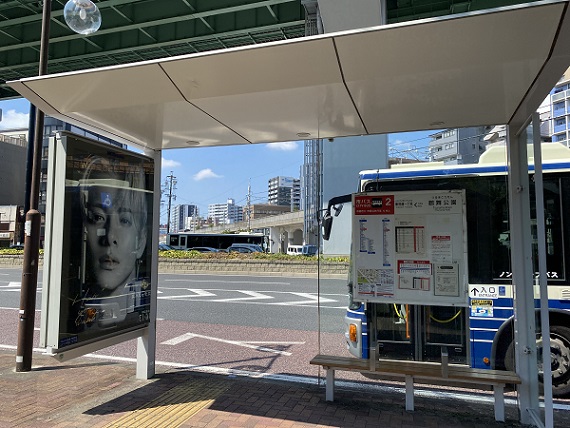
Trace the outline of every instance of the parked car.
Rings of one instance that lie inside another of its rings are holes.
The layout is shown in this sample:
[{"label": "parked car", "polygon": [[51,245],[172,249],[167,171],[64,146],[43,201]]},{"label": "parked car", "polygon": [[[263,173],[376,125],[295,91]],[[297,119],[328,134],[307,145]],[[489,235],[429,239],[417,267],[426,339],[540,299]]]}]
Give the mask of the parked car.
[{"label": "parked car", "polygon": [[263,250],[260,245],[254,244],[233,244],[228,247],[226,251],[229,252],[252,253],[255,252],[263,252]]},{"label": "parked car", "polygon": [[317,254],[318,252],[318,247],[315,245],[303,245],[301,253],[305,256],[312,256]]},{"label": "parked car", "polygon": [[289,255],[301,255],[303,246],[301,245],[288,245],[286,253]]},{"label": "parked car", "polygon": [[191,247],[193,248],[189,248],[188,251],[196,251],[205,253],[208,252],[217,252],[221,251],[217,249],[212,247]]},{"label": "parked car", "polygon": [[11,249],[19,250],[23,250],[24,249],[24,245],[22,244],[12,244],[8,247]]},{"label": "parked car", "polygon": [[173,250],[173,248],[166,244],[159,243],[159,251],[164,251]]}]

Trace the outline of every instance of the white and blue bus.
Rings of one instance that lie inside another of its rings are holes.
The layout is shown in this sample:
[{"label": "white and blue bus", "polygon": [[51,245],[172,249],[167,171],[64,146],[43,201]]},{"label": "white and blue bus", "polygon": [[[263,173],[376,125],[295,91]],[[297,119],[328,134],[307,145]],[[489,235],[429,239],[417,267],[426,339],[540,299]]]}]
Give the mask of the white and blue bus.
[{"label": "white and blue bus", "polygon": [[[348,351],[357,358],[368,359],[370,344],[376,342],[375,352],[379,358],[387,358],[432,361],[440,360],[442,347],[447,349],[450,362],[469,365],[475,368],[487,368],[515,370],[514,354],[513,290],[511,279],[507,169],[504,160],[505,147],[495,147],[482,154],[479,164],[450,165],[439,163],[426,163],[402,165],[391,169],[361,171],[358,193],[385,192],[459,191],[464,192],[467,248],[467,280],[469,288],[490,289],[496,294],[489,298],[469,298],[467,306],[433,306],[404,304],[359,302],[352,298],[357,295],[349,278],[349,305],[345,319],[346,327],[345,337]],[[551,340],[551,354],[554,396],[570,395],[570,216],[566,215],[570,210],[570,150],[557,143],[543,144],[543,170],[547,268]],[[331,207],[352,200],[346,195],[332,199],[323,220],[323,237],[327,240],[332,224]],[[534,235],[533,256],[537,261],[536,222],[534,219]],[[534,189],[531,185],[531,216],[535,219]],[[533,168],[529,166],[530,182],[533,183]],[[497,160],[496,153],[502,153],[502,161]]]}]

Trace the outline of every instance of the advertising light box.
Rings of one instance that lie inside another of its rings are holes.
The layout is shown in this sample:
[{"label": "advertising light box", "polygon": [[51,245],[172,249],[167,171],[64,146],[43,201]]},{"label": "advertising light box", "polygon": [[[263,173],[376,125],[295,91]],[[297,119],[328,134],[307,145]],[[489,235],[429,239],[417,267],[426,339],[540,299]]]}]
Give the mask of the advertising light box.
[{"label": "advertising light box", "polygon": [[352,252],[354,267],[352,274],[355,294],[354,300],[366,302],[382,302],[433,305],[451,305],[466,306],[468,298],[466,225],[464,191],[427,191],[409,192],[403,191],[387,193],[362,193],[353,195]]},{"label": "advertising light box", "polygon": [[86,353],[113,344],[112,338],[136,337],[149,323],[151,288],[151,250],[154,167],[152,159],[105,143],[95,141],[63,131],[50,140],[48,179],[48,205],[46,211],[46,232],[44,266],[41,339],[40,344],[53,354],[84,347]]}]

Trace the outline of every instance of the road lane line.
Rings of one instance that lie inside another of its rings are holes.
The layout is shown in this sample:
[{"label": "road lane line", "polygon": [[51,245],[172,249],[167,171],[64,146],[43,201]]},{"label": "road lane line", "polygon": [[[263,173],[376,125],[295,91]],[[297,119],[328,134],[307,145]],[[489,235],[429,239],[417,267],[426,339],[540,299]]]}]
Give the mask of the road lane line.
[{"label": "road lane line", "polygon": [[158,297],[158,299],[171,300],[182,298],[204,297],[216,297],[217,295],[208,291],[201,289],[191,289],[187,288],[189,289],[183,289],[191,292],[195,294],[188,295],[184,295],[164,296]]},{"label": "road lane line", "polygon": [[256,350],[261,352],[265,352],[278,354],[287,356],[291,356],[293,353],[273,349],[260,346],[253,345],[248,342],[235,341],[218,338],[191,333],[185,333],[185,334],[163,342],[160,344],[169,345],[176,345],[190,339],[195,338],[200,338],[213,341],[244,347]]},{"label": "road lane line", "polygon": [[336,300],[323,297],[319,298],[317,294],[306,293],[293,292],[289,293],[297,296],[306,298],[307,300],[300,301],[284,302],[275,303],[275,305],[291,306],[296,305],[314,304],[318,302],[323,303],[336,303]]},{"label": "road lane line", "polygon": [[233,298],[212,300],[212,302],[227,302],[246,301],[268,299],[274,299],[274,297],[273,296],[269,296],[253,291],[248,291],[242,290],[237,292],[248,295],[249,297]]},{"label": "road lane line", "polygon": [[237,280],[231,281],[233,280],[200,280],[178,279],[164,279],[163,282],[186,282],[209,283],[219,283],[221,282],[225,284],[251,284],[258,285],[256,284],[269,285],[291,285],[291,282],[277,282],[261,281],[257,282]]}]

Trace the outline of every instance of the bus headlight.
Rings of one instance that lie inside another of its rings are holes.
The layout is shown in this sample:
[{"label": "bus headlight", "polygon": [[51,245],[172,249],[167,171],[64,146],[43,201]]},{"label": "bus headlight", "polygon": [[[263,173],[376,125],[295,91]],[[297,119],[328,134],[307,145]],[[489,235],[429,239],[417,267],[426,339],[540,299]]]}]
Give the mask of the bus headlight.
[{"label": "bus headlight", "polygon": [[354,324],[350,324],[349,327],[349,340],[352,342],[357,342],[357,326]]}]

